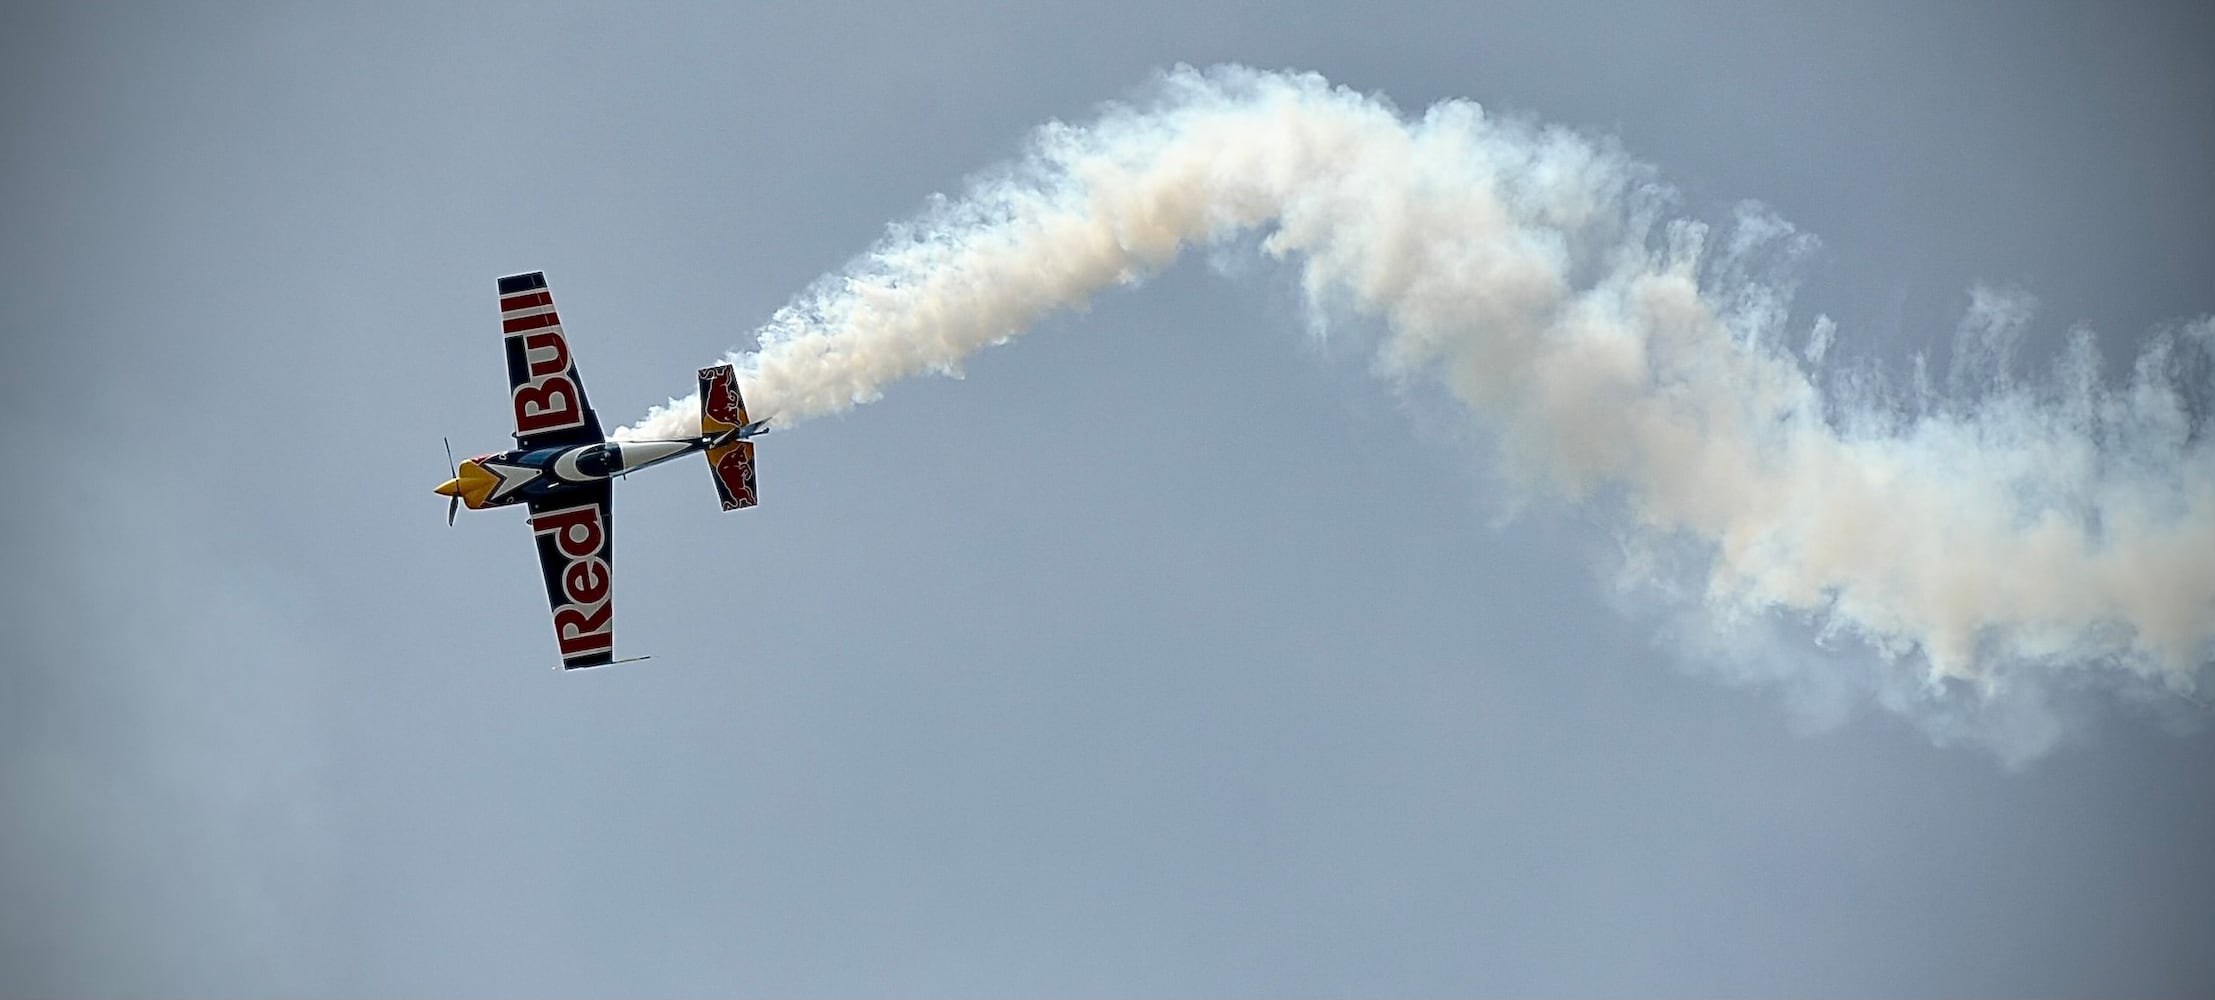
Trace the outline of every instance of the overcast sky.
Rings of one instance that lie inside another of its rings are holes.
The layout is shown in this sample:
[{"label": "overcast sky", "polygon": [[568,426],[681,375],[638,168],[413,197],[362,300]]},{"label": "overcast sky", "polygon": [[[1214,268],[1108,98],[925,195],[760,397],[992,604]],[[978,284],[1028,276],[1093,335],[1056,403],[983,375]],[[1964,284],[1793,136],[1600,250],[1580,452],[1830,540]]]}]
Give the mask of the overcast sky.
[{"label": "overcast sky", "polygon": [[[637,477],[618,489],[618,649],[651,662],[562,676],[520,512],[442,517],[443,434],[468,455],[507,445],[494,277],[544,269],[593,400],[611,427],[666,399],[814,280],[1056,118],[1081,121],[1180,62],[1310,70],[1411,111],[1454,97],[1611,137],[1712,219],[1753,198],[1820,238],[1798,306],[1837,320],[1837,354],[1905,377],[1917,352],[1942,357],[1977,285],[2036,296],[2025,359],[2038,363],[2076,326],[2126,361],[2161,326],[2215,311],[2215,24],[2192,4],[1271,4],[1145,1],[1010,14],[996,4],[727,5],[13,5],[0,15],[0,323],[14,574],[0,595],[0,995],[2169,995],[2215,995],[2215,740],[2204,704],[2090,680],[2056,694],[2059,741],[2027,760],[1932,724],[1961,703],[1896,713],[1852,695],[1764,683],[1761,657],[1714,659],[1683,639],[1667,602],[1615,588],[1606,513],[1510,496],[1479,429],[1369,376],[1359,347],[1313,342],[1287,272],[1198,256],[972,360],[963,379],[913,379],[872,405],[763,439],[760,509],[725,515],[696,461]],[[1780,620],[1764,635],[1851,678],[1903,667]]]}]

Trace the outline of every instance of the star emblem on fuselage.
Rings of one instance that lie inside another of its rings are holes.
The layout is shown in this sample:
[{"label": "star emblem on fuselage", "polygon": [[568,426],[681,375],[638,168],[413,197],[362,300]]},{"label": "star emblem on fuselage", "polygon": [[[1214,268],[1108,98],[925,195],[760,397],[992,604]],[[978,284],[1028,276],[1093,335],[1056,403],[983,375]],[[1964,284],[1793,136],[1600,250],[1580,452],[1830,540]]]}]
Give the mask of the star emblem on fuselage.
[{"label": "star emblem on fuselage", "polygon": [[489,494],[489,500],[496,502],[521,489],[540,476],[541,470],[535,467],[515,465],[494,461],[481,461],[480,465],[499,480]]}]

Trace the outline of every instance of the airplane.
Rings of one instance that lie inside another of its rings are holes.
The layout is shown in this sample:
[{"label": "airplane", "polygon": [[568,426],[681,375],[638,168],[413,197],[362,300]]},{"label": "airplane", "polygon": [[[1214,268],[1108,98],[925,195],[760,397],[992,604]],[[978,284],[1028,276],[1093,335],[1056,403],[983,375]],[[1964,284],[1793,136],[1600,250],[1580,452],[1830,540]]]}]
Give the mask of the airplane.
[{"label": "airplane", "polygon": [[477,456],[453,466],[449,444],[450,478],[434,490],[447,498],[449,527],[462,505],[474,510],[526,504],[553,616],[563,671],[642,659],[615,660],[612,624],[612,480],[696,452],[704,453],[725,511],[757,505],[753,438],[767,431],[768,421],[749,421],[733,367],[728,364],[699,369],[700,435],[676,440],[615,440],[606,438],[585,393],[542,271],[498,278],[516,448],[509,451]]}]

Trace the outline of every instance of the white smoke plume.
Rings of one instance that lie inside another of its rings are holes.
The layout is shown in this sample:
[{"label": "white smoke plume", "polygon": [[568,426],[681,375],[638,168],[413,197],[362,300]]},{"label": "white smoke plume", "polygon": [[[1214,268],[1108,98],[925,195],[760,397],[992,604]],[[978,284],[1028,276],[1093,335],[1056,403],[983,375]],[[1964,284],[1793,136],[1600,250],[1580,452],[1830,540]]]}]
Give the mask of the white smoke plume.
[{"label": "white smoke plume", "polygon": [[[2183,324],[2154,338],[2126,377],[2111,385],[2090,335],[2078,335],[2048,378],[2017,379],[2009,360],[2032,303],[2012,290],[1976,289],[1943,392],[1923,383],[1904,394],[1854,371],[1816,376],[1840,333],[1823,317],[1807,336],[1787,336],[1788,272],[1812,241],[1755,208],[1721,231],[1670,216],[1673,194],[1608,142],[1446,101],[1414,118],[1316,77],[1227,68],[1170,71],[1143,106],[1114,106],[1091,124],[1042,127],[1024,159],[899,227],[841,274],[824,279],[757,332],[759,351],[735,356],[753,414],[783,426],[874,400],[889,382],[926,372],[953,372],[970,352],[1011,339],[1044,316],[1160,270],[1186,249],[1257,236],[1261,252],[1294,265],[1315,316],[1361,316],[1379,332],[1375,367],[1395,382],[1442,384],[1498,442],[1508,476],[1533,494],[1620,508],[1629,548],[1698,552],[1690,597],[1713,621],[1778,621],[1867,644],[1929,700],[1977,699],[2069,672],[2188,693],[2215,654],[2215,450],[2207,434],[2215,319]],[[675,438],[696,432],[696,397],[658,408],[624,435]]]}]

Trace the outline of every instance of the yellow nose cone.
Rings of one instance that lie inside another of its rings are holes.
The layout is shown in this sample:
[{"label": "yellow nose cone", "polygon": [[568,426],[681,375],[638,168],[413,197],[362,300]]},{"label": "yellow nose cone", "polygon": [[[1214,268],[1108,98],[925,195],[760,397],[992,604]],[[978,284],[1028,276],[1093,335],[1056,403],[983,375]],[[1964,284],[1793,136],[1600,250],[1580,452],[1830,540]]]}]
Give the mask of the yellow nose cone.
[{"label": "yellow nose cone", "polygon": [[435,489],[436,494],[452,497],[460,494],[461,482],[458,477],[447,480]]}]

